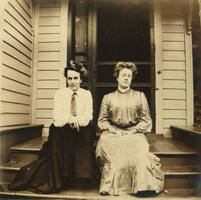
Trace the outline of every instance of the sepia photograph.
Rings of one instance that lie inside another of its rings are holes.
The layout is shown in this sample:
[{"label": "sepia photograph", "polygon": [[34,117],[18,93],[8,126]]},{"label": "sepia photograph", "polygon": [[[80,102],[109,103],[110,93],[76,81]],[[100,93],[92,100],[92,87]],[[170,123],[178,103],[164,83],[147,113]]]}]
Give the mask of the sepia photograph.
[{"label": "sepia photograph", "polygon": [[133,200],[137,199],[160,200],[170,199],[175,200],[201,200],[201,0],[0,0],[0,169],[0,200],[19,200],[23,199],[38,200],[44,199],[65,200]]}]

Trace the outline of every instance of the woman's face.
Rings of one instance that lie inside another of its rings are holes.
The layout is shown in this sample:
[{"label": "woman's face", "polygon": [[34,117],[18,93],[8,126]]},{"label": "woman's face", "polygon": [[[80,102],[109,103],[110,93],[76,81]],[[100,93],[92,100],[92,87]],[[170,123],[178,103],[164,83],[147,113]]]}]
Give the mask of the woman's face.
[{"label": "woman's face", "polygon": [[70,87],[73,91],[77,91],[80,87],[81,82],[82,82],[80,77],[80,73],[73,70],[68,70],[67,73],[67,81],[68,87]]},{"label": "woman's face", "polygon": [[130,88],[131,83],[132,79],[132,73],[131,69],[124,68],[119,71],[119,75],[117,79],[118,85],[120,88],[125,89]]}]

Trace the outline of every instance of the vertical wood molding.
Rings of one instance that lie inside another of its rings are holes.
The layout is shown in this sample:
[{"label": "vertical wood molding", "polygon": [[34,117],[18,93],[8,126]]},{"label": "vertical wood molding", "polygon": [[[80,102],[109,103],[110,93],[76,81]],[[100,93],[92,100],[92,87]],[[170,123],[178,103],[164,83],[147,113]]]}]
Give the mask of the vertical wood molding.
[{"label": "vertical wood molding", "polygon": [[64,69],[67,63],[67,47],[68,29],[68,18],[69,0],[62,0],[61,5],[61,26],[60,32],[61,36],[60,41],[60,80],[59,87],[62,88],[66,87],[66,80],[63,73],[64,73]]},{"label": "vertical wood molding", "polygon": [[186,35],[185,33],[185,45],[186,63],[186,98],[187,120],[187,125],[193,125],[194,113],[194,105],[193,101],[194,97],[193,78],[193,73],[192,48],[192,36],[190,32],[189,31]]},{"label": "vertical wood molding", "polygon": [[155,101],[156,119],[156,134],[162,134],[163,132],[163,114],[162,95],[162,40],[161,13],[160,2],[159,0],[155,0],[153,1],[154,5],[154,30],[155,50],[155,85],[156,89],[155,94]]},{"label": "vertical wood molding", "polygon": [[187,14],[186,19],[187,17],[186,22],[186,28],[187,34],[191,34],[192,28],[192,19],[193,5],[193,0],[188,0],[186,3],[186,8],[187,6],[186,11],[186,16]]},{"label": "vertical wood molding", "polygon": [[201,0],[198,0],[199,6],[199,10],[200,22],[200,29],[201,27]]},{"label": "vertical wood molding", "polygon": [[38,59],[38,29],[40,5],[40,0],[37,0],[33,2],[36,3],[32,5],[33,11],[32,17],[34,18],[32,19],[33,25],[33,31],[34,29],[33,36],[33,46],[32,59],[33,57],[32,64],[32,94],[31,111],[31,122],[32,124],[36,124],[36,119],[37,95],[37,77]]},{"label": "vertical wood molding", "polygon": [[[3,26],[0,26],[0,116],[2,112],[1,109],[2,109],[1,105],[2,93],[1,89],[2,87],[1,79],[2,73],[1,74],[2,66],[2,54],[3,46],[2,48],[3,44]],[[7,2],[7,0],[2,0],[0,3],[0,21],[1,25],[4,24],[4,9]],[[0,121],[0,125],[1,127],[1,123]]]},{"label": "vertical wood molding", "polygon": [[96,76],[96,65],[97,49],[96,51],[97,43],[97,18],[96,5],[96,1],[94,0],[88,4],[89,6],[88,25],[88,53],[87,51],[88,57],[88,61],[89,83],[89,89],[92,93],[93,99],[94,99],[93,103],[94,111],[94,118],[96,119],[98,114],[97,113],[97,106],[96,101],[97,97],[96,90],[96,80],[92,77]]}]

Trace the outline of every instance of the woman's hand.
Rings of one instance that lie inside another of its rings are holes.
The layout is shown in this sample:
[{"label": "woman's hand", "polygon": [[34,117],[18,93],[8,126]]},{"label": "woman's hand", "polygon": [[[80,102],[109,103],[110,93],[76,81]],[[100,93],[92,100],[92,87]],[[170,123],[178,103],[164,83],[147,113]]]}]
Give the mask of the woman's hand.
[{"label": "woman's hand", "polygon": [[80,126],[77,118],[78,117],[74,117],[72,116],[69,121],[69,123],[70,127],[77,130],[78,133],[79,131]]},{"label": "woman's hand", "polygon": [[137,133],[137,129],[133,129],[131,130],[130,131],[131,134],[136,134]]},{"label": "woman's hand", "polygon": [[116,130],[116,135],[123,136],[129,134],[129,132],[125,130],[118,130],[117,132]]}]

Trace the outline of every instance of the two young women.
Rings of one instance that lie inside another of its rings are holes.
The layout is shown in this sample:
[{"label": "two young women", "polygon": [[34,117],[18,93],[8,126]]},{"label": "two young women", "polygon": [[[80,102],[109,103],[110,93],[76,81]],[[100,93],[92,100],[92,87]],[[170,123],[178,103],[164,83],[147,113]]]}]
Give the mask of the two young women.
[{"label": "two young women", "polygon": [[[149,145],[144,134],[151,131],[152,125],[148,104],[145,95],[141,92],[130,89],[132,80],[137,72],[136,66],[130,62],[118,62],[114,71],[114,76],[118,82],[118,86],[117,90],[104,96],[102,103],[98,120],[98,125],[102,133],[98,142],[96,150],[96,157],[101,169],[100,194],[105,195],[135,194],[146,191],[151,191],[158,193],[163,189],[164,183],[164,177],[160,167],[159,158],[149,152]],[[85,180],[91,179],[93,174],[92,158],[91,153],[92,141],[92,137],[90,129],[90,123],[92,119],[92,100],[91,93],[84,89],[80,88],[80,83],[87,73],[82,64],[77,62],[71,62],[65,69],[65,75],[67,79],[68,87],[57,91],[55,95],[54,104],[54,123],[50,127],[48,140],[43,146],[38,159],[30,164],[22,168],[15,180],[9,185],[10,189],[17,189],[30,188],[38,192],[48,193],[55,192],[63,186],[69,180],[71,181],[77,177],[81,177]]]}]

